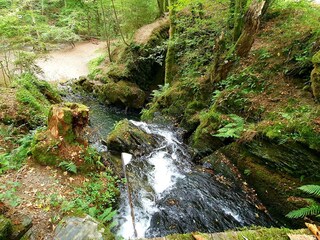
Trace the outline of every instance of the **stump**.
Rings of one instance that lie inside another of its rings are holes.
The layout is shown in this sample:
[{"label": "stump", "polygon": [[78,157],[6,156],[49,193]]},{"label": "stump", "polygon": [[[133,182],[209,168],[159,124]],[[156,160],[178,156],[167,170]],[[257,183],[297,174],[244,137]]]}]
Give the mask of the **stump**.
[{"label": "stump", "polygon": [[[54,105],[50,108],[48,119],[48,126],[46,130],[42,130],[37,132],[32,143],[31,152],[34,159],[39,163],[43,165],[69,166],[74,165],[78,170],[87,171],[93,170],[97,167],[96,162],[99,158],[88,147],[88,141],[84,138],[85,134],[85,129],[89,121],[89,109],[84,105],[73,103],[61,103],[63,104]],[[76,172],[73,166],[72,172]]]},{"label": "stump", "polygon": [[62,137],[66,142],[70,143],[77,140],[84,139],[82,138],[84,128],[88,125],[89,117],[89,109],[84,105],[73,103],[65,103],[57,105],[53,105],[50,110],[48,120],[48,129],[53,138],[57,139]]}]

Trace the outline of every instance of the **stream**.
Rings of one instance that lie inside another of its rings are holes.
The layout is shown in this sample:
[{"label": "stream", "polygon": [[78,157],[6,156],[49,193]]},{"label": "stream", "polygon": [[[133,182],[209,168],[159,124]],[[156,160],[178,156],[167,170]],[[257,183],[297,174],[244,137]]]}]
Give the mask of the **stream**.
[{"label": "stream", "polygon": [[[120,203],[114,232],[125,239],[148,237],[159,237],[174,233],[184,233],[197,231],[206,232],[217,232],[239,227],[255,225],[264,226],[272,226],[272,221],[268,215],[258,209],[255,202],[251,201],[247,193],[241,189],[241,181],[234,178],[227,178],[214,169],[209,170],[201,166],[197,166],[191,162],[191,156],[188,148],[182,141],[182,137],[178,130],[172,127],[149,124],[137,121],[138,115],[128,115],[121,111],[114,108],[109,108],[102,105],[95,99],[83,93],[74,93],[68,82],[58,84],[65,93],[64,100],[85,104],[90,108],[90,143],[101,152],[107,151],[101,140],[105,138],[117,121],[126,118],[133,119],[132,123],[142,130],[154,136],[157,141],[157,145],[152,152],[133,159],[126,167],[132,201],[137,236],[135,236],[130,206],[128,200],[128,193],[124,186],[121,191]],[[48,70],[57,69],[65,65],[63,61],[56,61],[53,66],[43,67],[44,79],[48,81],[65,79],[68,74],[62,75],[56,75]],[[73,63],[82,67],[84,62],[88,63],[88,58],[82,58],[83,62],[79,60]],[[72,78],[81,76],[82,72],[77,75],[72,74]],[[63,54],[69,54],[67,50]],[[75,54],[73,58],[79,58]],[[60,56],[60,53],[53,53]]]}]

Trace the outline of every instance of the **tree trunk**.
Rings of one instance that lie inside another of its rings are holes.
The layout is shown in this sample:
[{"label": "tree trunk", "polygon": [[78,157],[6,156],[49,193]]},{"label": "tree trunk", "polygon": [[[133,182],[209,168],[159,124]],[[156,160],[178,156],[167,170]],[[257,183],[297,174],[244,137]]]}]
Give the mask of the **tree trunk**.
[{"label": "tree trunk", "polygon": [[233,31],[233,40],[236,42],[240,36],[241,34],[244,22],[244,18],[243,16],[247,2],[247,0],[236,0],[235,3],[233,15],[234,24],[232,25],[234,26]]},{"label": "tree trunk", "polygon": [[122,31],[121,28],[120,22],[118,18],[117,12],[115,7],[114,0],[111,0],[112,4],[113,11],[115,16],[116,24],[117,24],[120,35],[125,45],[129,46],[129,45],[126,41]]},{"label": "tree trunk", "polygon": [[[172,8],[171,8],[169,13],[170,17],[170,25],[169,36],[169,40],[166,58],[165,65],[165,83],[167,83],[171,84],[173,80],[175,68],[174,66],[175,64],[175,47],[173,42],[172,41],[174,37],[176,29],[175,22],[175,10]],[[169,0],[170,7],[171,5],[172,7],[176,0]]]},{"label": "tree trunk", "polygon": [[262,11],[265,7],[266,2],[271,0],[253,0],[251,4],[244,17],[244,26],[240,36],[232,49],[227,53],[225,53],[224,40],[224,36],[220,36],[220,39],[217,41],[215,50],[216,54],[214,62],[212,68],[210,72],[210,82],[218,82],[226,78],[228,74],[232,68],[234,64],[236,59],[247,56],[253,44],[255,37],[260,25],[260,21],[262,17]]},{"label": "tree trunk", "polygon": [[262,16],[262,10],[263,10],[266,3],[266,0],[258,1],[260,0],[254,0],[251,4],[244,18],[244,27],[242,32],[237,42],[235,47],[236,55],[239,57],[243,57],[247,56],[254,42],[255,36],[259,28],[260,24],[260,20]]},{"label": "tree trunk", "polygon": [[164,13],[164,0],[157,0],[158,7],[159,11],[159,16],[162,16]]}]

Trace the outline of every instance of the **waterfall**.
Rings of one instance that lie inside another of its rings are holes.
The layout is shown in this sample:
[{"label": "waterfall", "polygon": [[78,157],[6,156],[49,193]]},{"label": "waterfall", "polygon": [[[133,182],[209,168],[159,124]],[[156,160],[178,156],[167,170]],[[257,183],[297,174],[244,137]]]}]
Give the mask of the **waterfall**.
[{"label": "waterfall", "polygon": [[[182,142],[179,135],[167,127],[148,124],[142,122],[130,121],[136,126],[159,139],[157,147],[149,154],[133,159],[126,167],[130,188],[136,229],[138,238],[149,237],[159,237],[174,233],[181,233],[197,231],[208,232],[215,232],[238,227],[253,225],[259,225],[270,226],[270,221],[267,215],[260,211],[249,201],[246,193],[236,184],[230,184],[216,180],[220,177],[192,164],[188,148]],[[118,224],[117,234],[126,239],[134,238],[134,230],[128,198],[128,194],[124,188],[121,195],[121,202],[116,220]]]}]

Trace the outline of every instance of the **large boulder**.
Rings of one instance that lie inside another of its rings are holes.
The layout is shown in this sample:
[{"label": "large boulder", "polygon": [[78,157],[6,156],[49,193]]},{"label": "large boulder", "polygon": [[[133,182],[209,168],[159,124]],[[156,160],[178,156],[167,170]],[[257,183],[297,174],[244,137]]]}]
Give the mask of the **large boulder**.
[{"label": "large boulder", "polygon": [[124,152],[128,152],[136,156],[144,154],[150,152],[156,144],[156,140],[153,135],[146,132],[139,128],[131,122],[126,119],[121,121],[116,125],[114,129],[108,136],[106,140],[109,150],[119,153]]},{"label": "large boulder", "polygon": [[319,101],[320,99],[320,51],[319,51],[313,56],[312,61],[314,65],[314,68],[312,72],[311,73],[311,82],[312,90],[313,94],[317,101]]},{"label": "large boulder", "polygon": [[54,232],[53,239],[58,240],[89,240],[87,239],[94,240],[108,240],[115,239],[107,227],[97,221],[88,215],[82,216],[73,216],[64,218],[58,225]]}]

